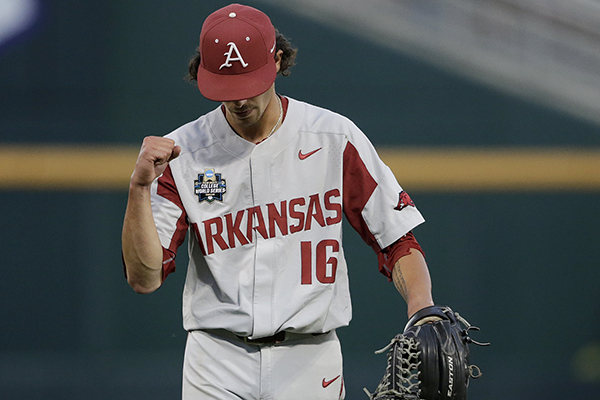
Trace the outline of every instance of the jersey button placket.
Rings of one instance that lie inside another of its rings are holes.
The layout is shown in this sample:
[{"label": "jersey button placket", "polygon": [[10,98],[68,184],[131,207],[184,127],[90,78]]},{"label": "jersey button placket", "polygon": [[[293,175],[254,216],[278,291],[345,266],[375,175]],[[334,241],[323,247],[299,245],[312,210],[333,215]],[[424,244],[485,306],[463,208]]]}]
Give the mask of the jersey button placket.
[{"label": "jersey button placket", "polygon": [[[273,303],[273,272],[272,241],[267,240],[256,230],[252,230],[255,253],[255,270],[253,304],[254,315],[253,320],[253,337],[269,336],[275,333],[272,329]],[[260,206],[268,203],[270,199],[270,156],[265,151],[265,147],[269,147],[266,142],[255,148],[250,158],[250,166],[252,183],[251,187],[254,206]],[[253,227],[257,225],[257,216],[254,215]]]}]

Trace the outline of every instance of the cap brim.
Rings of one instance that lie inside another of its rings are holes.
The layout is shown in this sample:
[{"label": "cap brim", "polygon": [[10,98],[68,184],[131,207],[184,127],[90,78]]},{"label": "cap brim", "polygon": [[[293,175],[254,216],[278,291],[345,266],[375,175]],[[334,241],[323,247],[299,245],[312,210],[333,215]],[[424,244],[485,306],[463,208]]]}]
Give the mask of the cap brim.
[{"label": "cap brim", "polygon": [[197,76],[198,87],[202,95],[207,99],[220,102],[229,101],[243,100],[255,97],[267,91],[271,86],[275,80],[277,71],[274,59],[272,59],[264,66],[248,73],[227,75],[228,74],[217,74],[207,71],[200,65]]}]

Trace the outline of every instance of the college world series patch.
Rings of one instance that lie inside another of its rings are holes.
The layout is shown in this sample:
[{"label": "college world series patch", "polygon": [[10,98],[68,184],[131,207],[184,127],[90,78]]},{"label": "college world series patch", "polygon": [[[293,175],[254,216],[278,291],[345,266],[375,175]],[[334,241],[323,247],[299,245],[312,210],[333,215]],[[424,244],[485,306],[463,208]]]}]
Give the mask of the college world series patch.
[{"label": "college world series patch", "polygon": [[194,180],[194,193],[199,197],[199,202],[206,201],[210,203],[216,200],[223,201],[223,198],[226,192],[226,180],[222,178],[220,173],[216,173],[215,170],[211,168],[212,169],[206,169],[203,174],[198,174],[198,180]]}]

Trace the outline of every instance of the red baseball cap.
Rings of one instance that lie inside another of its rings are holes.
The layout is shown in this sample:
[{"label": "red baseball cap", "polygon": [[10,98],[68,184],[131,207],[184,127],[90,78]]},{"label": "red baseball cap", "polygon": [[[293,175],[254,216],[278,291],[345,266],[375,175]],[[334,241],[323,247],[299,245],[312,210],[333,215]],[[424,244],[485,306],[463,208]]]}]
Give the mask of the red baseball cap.
[{"label": "red baseball cap", "polygon": [[198,87],[203,96],[213,101],[231,101],[248,99],[260,95],[269,89],[275,80],[277,71],[275,60],[276,39],[275,30],[268,15],[254,8],[238,4],[231,4],[210,14],[204,22],[201,31],[199,49],[201,60],[197,76]]}]

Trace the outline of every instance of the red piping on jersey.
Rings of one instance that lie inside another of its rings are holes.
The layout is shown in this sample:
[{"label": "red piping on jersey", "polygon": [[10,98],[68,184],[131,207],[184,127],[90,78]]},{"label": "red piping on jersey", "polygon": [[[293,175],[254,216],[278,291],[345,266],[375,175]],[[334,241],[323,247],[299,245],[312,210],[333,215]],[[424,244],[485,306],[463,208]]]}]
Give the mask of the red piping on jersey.
[{"label": "red piping on jersey", "polygon": [[[163,260],[162,261],[162,282],[166,279],[167,275],[175,271],[175,259],[178,247],[182,244],[185,239],[188,227],[187,216],[175,185],[170,166],[167,166],[162,176],[158,180],[157,194],[165,198],[175,204],[182,210],[182,214],[178,220],[176,226],[176,230],[168,248],[162,247]],[[127,279],[127,272],[123,254],[122,255],[122,261],[124,269],[125,278]]]},{"label": "red piping on jersey", "polygon": [[161,177],[159,177],[158,182],[157,194],[170,201],[181,209],[182,213],[176,224],[176,229],[168,248],[163,248],[163,282],[167,275],[175,271],[175,258],[177,250],[184,241],[186,236],[188,225],[187,216],[173,178],[170,166],[167,167]]},{"label": "red piping on jersey", "polygon": [[284,121],[287,113],[289,102],[289,101],[286,97],[277,95],[281,98],[283,113],[282,120],[281,124]]},{"label": "red piping on jersey", "polygon": [[381,250],[374,236],[370,231],[362,216],[362,212],[366,204],[377,186],[376,182],[370,174],[353,144],[348,142],[344,151],[343,158],[343,205],[344,213],[348,221],[366,243],[377,253]]},{"label": "red piping on jersey", "polygon": [[412,247],[424,254],[414,235],[410,232],[385,249],[381,249],[376,239],[369,229],[362,216],[363,209],[378,185],[367,169],[356,149],[352,144],[348,143],[344,151],[343,166],[343,195],[344,213],[348,221],[366,243],[374,250],[378,257],[379,271],[392,281],[392,271],[397,260],[402,257],[409,254]]}]

